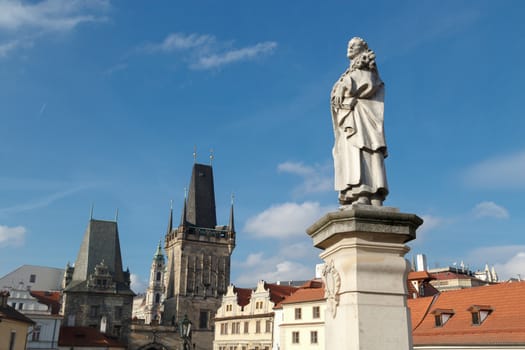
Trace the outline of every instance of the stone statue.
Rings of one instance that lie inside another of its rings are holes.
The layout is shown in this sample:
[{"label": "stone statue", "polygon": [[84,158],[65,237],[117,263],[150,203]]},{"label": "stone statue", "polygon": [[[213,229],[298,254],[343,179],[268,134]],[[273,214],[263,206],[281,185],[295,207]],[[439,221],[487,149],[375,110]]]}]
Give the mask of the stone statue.
[{"label": "stone statue", "polygon": [[335,190],[339,192],[339,202],[343,205],[355,203],[381,206],[388,193],[388,188],[384,163],[384,158],[388,156],[384,133],[384,84],[379,76],[375,61],[375,54],[363,39],[354,36],[348,43],[347,55],[351,62],[350,66],[335,83],[331,93],[331,110],[335,141],[333,151],[335,174]]}]

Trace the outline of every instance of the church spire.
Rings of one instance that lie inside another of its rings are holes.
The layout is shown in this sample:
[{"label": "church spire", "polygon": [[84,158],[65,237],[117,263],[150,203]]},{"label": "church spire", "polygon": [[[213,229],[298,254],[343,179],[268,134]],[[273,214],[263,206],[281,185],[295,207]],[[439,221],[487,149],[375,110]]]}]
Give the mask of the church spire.
[{"label": "church spire", "polygon": [[187,200],[186,189],[185,189],[183,205],[179,227],[184,227],[186,226],[187,204]]},{"label": "church spire", "polygon": [[164,256],[162,252],[161,240],[160,239],[154,257],[155,260],[164,259]]},{"label": "church spire", "polygon": [[167,234],[168,236],[171,232],[173,228],[173,203],[174,202],[170,201],[170,210],[168,224],[167,230]]},{"label": "church spire", "polygon": [[229,223],[228,227],[230,232],[235,232],[234,221],[234,195],[232,192],[231,199],[231,205],[230,212]]}]

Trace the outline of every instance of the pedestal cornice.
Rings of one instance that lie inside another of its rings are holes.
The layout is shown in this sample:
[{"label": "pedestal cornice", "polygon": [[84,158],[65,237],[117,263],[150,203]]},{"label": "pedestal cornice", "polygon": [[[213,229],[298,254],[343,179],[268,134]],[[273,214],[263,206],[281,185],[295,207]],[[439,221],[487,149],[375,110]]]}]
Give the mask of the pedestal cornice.
[{"label": "pedestal cornice", "polygon": [[384,242],[388,241],[394,243],[406,243],[416,238],[416,229],[424,222],[421,218],[414,214],[401,213],[397,208],[389,207],[378,207],[367,205],[352,205],[335,212],[328,213],[307,229],[307,233],[313,240],[314,246],[323,250],[331,246],[342,239],[349,236],[368,236],[374,240],[379,239]]}]

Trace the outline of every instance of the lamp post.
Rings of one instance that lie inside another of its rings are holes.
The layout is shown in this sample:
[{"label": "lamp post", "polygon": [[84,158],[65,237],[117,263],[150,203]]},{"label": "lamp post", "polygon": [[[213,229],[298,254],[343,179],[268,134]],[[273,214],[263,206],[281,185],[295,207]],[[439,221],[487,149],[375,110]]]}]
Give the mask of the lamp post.
[{"label": "lamp post", "polygon": [[180,334],[180,335],[184,342],[184,350],[191,350],[191,322],[188,318],[186,314],[185,314],[183,319],[180,323],[180,328],[179,326]]}]

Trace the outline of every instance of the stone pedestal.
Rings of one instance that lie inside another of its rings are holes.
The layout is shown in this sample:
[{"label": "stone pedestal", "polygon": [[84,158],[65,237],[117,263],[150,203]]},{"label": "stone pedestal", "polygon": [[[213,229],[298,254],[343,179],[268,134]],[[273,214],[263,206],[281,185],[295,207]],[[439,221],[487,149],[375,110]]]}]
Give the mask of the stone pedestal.
[{"label": "stone pedestal", "polygon": [[400,213],[398,209],[389,207],[377,207],[365,205],[352,205],[341,210],[327,214],[306,230],[312,238],[315,246],[324,250],[320,255],[325,262],[323,275],[326,285],[327,308],[325,318],[325,349],[350,350],[405,350],[412,349],[411,323],[406,301],[407,289],[406,279],[409,271],[409,264],[403,257],[409,250],[405,243],[416,238],[416,230],[424,221],[414,214]]}]

